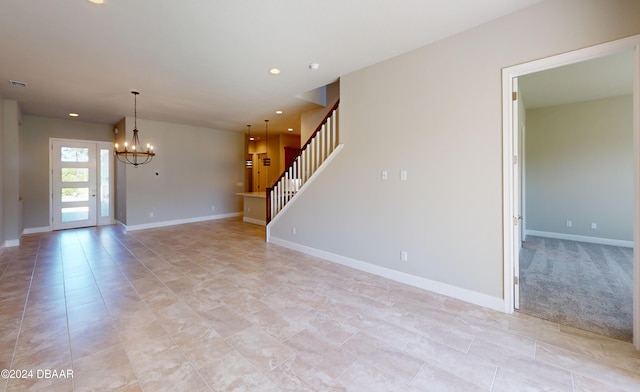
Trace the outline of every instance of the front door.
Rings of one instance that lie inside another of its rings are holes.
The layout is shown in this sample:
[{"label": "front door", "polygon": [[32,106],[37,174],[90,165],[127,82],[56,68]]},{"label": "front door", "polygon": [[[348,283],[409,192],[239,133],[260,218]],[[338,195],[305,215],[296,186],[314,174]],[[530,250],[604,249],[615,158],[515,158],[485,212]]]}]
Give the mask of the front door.
[{"label": "front door", "polygon": [[110,184],[111,160],[110,145],[104,143],[72,140],[51,140],[51,191],[52,195],[51,222],[53,230],[57,230],[91,226],[95,226],[99,223],[103,223],[111,221]]}]

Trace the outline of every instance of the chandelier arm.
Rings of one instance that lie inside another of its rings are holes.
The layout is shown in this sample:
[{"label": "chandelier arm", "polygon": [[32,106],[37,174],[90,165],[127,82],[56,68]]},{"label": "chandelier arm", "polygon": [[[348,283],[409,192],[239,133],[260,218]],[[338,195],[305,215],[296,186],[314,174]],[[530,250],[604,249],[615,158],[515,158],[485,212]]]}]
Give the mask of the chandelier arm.
[{"label": "chandelier arm", "polygon": [[130,164],[136,167],[143,164],[150,162],[155,155],[153,151],[153,147],[149,144],[146,145],[146,151],[142,146],[139,138],[137,126],[137,96],[140,93],[136,91],[130,91],[134,96],[134,124],[133,135],[130,148],[126,142],[125,142],[122,150],[119,150],[118,144],[115,145],[114,154],[119,161],[125,164]]}]

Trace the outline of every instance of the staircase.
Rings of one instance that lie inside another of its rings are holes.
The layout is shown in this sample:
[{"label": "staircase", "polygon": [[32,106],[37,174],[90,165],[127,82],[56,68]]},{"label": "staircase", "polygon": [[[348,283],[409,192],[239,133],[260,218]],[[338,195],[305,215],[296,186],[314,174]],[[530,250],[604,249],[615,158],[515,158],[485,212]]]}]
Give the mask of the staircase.
[{"label": "staircase", "polygon": [[338,145],[338,113],[339,99],[334,105],[291,163],[275,182],[273,186],[266,189],[267,208],[266,219],[267,224],[283,209],[308,181]]}]

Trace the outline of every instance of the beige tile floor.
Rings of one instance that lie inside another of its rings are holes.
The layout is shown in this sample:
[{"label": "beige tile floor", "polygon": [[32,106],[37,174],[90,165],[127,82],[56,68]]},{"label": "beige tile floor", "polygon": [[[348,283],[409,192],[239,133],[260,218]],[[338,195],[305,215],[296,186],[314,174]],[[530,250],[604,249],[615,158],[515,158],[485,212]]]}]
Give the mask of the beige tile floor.
[{"label": "beige tile floor", "polygon": [[0,378],[0,391],[348,391],[640,391],[640,355],[630,344],[522,315],[503,314],[357,271],[263,242],[265,229],[232,219],[126,233],[118,226],[74,230],[24,236],[20,247],[3,249],[0,255],[0,369],[32,371],[32,378]]}]

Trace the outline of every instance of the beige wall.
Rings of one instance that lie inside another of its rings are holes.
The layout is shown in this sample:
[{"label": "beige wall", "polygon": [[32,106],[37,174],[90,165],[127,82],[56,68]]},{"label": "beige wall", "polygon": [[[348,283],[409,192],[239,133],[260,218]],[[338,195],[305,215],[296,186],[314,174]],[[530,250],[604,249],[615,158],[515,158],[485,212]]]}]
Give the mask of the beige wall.
[{"label": "beige wall", "polygon": [[91,123],[74,120],[55,119],[44,117],[26,115],[24,119],[23,134],[23,149],[20,155],[22,176],[21,193],[23,198],[24,216],[24,228],[29,229],[49,227],[49,148],[50,138],[61,138],[109,142],[113,140],[112,127],[105,124]]},{"label": "beige wall", "polygon": [[[279,135],[270,135],[268,138],[268,150],[267,148],[267,144],[264,139],[252,142],[250,146],[249,151],[254,154],[253,157],[254,165],[252,170],[253,178],[253,189],[250,191],[258,191],[258,184],[260,184],[260,191],[264,192],[266,187],[270,187],[280,174],[280,160],[284,157],[284,153],[280,151],[280,139]],[[271,165],[268,167],[264,167],[261,160],[259,159],[258,154],[264,154],[265,152],[270,159]],[[259,170],[263,172],[259,176],[258,172]]]},{"label": "beige wall", "polygon": [[[153,144],[157,155],[150,163],[137,167],[126,165],[125,169],[126,205],[126,216],[120,220],[128,226],[163,224],[167,222],[199,219],[226,214],[240,214],[242,210],[242,199],[235,193],[244,191],[244,133],[223,131],[207,128],[147,120],[137,118],[141,142]],[[133,118],[126,117],[127,139],[130,140],[133,127]],[[120,199],[116,204],[122,206]],[[122,168],[123,164],[117,163]]]},{"label": "beige wall", "polygon": [[[5,155],[3,147],[0,147],[0,222],[4,222],[4,197],[3,192],[5,180],[4,179],[4,159]],[[0,112],[0,146],[4,146],[4,105],[2,105]],[[0,247],[4,246],[5,240],[4,225],[0,223]],[[2,95],[0,93],[0,102],[3,103],[4,101]]]},{"label": "beige wall", "polygon": [[[279,170],[278,176],[284,172],[285,168],[285,147],[300,148],[300,140],[301,140],[299,135],[289,134],[281,134],[279,138],[279,142],[280,144],[279,149],[281,154],[279,164],[278,166]],[[278,177],[273,180],[275,181]]]},{"label": "beige wall", "polygon": [[[624,0],[554,0],[543,2],[527,9],[392,59],[341,77],[340,133],[344,148],[332,163],[270,228],[272,237],[304,246],[497,299],[503,299],[502,156],[501,70],[506,67],[640,33],[640,2]],[[408,180],[402,183],[398,177],[401,170],[408,170]],[[400,261],[400,250],[408,251],[408,262]],[[382,169],[390,172],[387,182],[380,179]]]},{"label": "beige wall", "polygon": [[340,81],[338,81],[326,86],[326,106],[321,108],[304,112],[301,115],[301,124],[300,147],[301,147],[305,144],[332,107],[336,103],[340,96]]},{"label": "beige wall", "polygon": [[[234,194],[243,190],[243,135],[239,133],[220,131],[203,128],[137,119],[142,142],[152,142],[156,147],[158,155],[151,163],[137,168],[116,163],[116,219],[128,225],[152,224],[167,221],[199,218],[228,213],[238,213],[242,210],[240,198]],[[22,185],[21,193],[24,199],[24,228],[40,228],[49,226],[49,138],[61,138],[112,142],[114,138],[113,128],[119,128],[118,139],[124,138],[124,129],[128,130],[126,139],[130,141],[133,119],[127,117],[115,126],[25,115],[22,158]],[[154,212],[154,218],[149,217],[149,212]]]},{"label": "beige wall", "polygon": [[[125,165],[114,164],[115,178],[115,193],[116,197],[115,202],[115,214],[114,219],[126,225],[126,213],[127,209],[126,200],[126,184]],[[121,147],[125,141],[126,131],[126,118],[124,118],[113,127],[114,131],[114,143],[118,143]]]},{"label": "beige wall", "polygon": [[[631,241],[633,236],[633,124],[632,95],[606,99],[528,110],[526,133],[526,192],[527,208],[525,217],[527,230]],[[591,223],[597,223],[597,230],[590,229]],[[566,227],[566,220],[572,220],[572,227]]]},{"label": "beige wall", "polygon": [[[262,184],[262,192],[265,188],[274,184],[284,170],[285,158],[284,147],[299,147],[301,138],[297,135],[287,134],[269,135],[269,142],[268,155],[271,160],[271,166],[266,169],[267,180],[267,185]],[[254,154],[262,154],[266,152],[266,144],[264,139],[252,142],[248,144],[248,152],[253,155],[254,166],[252,170],[253,180],[253,189],[246,188],[250,191],[258,191],[257,186],[258,182],[257,175],[258,166],[262,167],[262,163],[258,161],[258,156]]]},{"label": "beige wall", "polygon": [[2,218],[4,245],[17,245],[23,229],[23,218],[22,213],[23,209],[20,192],[20,154],[22,139],[22,117],[20,109],[17,102],[12,100],[2,100],[3,124],[3,129],[2,146],[3,154],[2,177],[3,177],[2,188],[3,211]]}]

